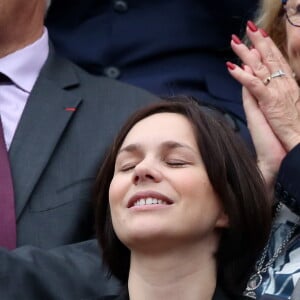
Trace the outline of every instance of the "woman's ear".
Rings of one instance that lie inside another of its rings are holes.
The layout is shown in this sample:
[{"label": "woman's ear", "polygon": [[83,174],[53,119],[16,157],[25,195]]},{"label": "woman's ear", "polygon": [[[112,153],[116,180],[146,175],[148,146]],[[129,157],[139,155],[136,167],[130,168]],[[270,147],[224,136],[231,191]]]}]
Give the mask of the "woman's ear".
[{"label": "woman's ear", "polygon": [[217,218],[216,227],[219,228],[228,228],[229,226],[229,218],[227,214],[223,211],[221,211],[221,212],[218,219]]}]

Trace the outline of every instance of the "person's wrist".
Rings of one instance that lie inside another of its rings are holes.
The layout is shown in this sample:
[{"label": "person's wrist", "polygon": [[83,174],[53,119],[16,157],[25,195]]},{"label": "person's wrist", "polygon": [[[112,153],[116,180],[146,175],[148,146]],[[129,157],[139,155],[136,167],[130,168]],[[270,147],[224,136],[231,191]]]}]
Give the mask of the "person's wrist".
[{"label": "person's wrist", "polygon": [[258,167],[260,170],[266,185],[268,190],[271,189],[273,189],[277,175],[279,167],[277,169],[273,164],[262,162],[264,161],[258,161]]}]

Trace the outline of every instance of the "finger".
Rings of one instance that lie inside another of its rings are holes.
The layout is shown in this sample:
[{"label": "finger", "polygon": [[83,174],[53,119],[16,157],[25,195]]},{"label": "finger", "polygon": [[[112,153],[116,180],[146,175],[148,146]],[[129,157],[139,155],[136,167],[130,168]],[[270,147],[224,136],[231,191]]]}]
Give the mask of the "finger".
[{"label": "finger", "polygon": [[239,82],[240,82],[242,86],[246,87],[254,97],[260,101],[264,101],[264,99],[268,100],[269,98],[269,91],[260,78],[259,78],[253,74],[254,72],[250,66],[246,65],[244,65],[245,70],[244,70],[237,65],[229,62],[227,62],[227,65],[229,73]]},{"label": "finger", "polygon": [[247,65],[243,65],[243,70],[248,73],[252,75],[253,75],[253,72],[251,68]]},{"label": "finger", "polygon": [[284,57],[281,52],[272,40],[267,34],[264,30],[258,28],[251,22],[247,23],[246,33],[248,37],[253,45],[259,52],[261,56],[261,60],[264,65],[270,70],[270,73],[274,73],[280,69],[290,76],[292,76],[292,71],[287,61]]},{"label": "finger", "polygon": [[254,128],[259,128],[259,124],[265,122],[265,118],[259,107],[257,102],[255,98],[250,92],[247,88],[243,87],[242,91],[243,105],[246,117],[248,127],[252,135],[254,134]]},{"label": "finger", "polygon": [[[285,109],[292,109],[289,104],[295,103],[299,98],[299,88],[296,82],[293,77],[288,77],[288,76],[277,78],[273,78],[269,84],[265,85],[262,80],[253,74],[254,72],[250,66],[248,66],[252,72],[247,72],[238,66],[231,63],[227,63],[228,70],[233,77],[249,90],[252,95],[256,98],[260,105],[260,107],[269,118],[274,111],[278,111]],[[281,114],[284,114],[283,110]]]},{"label": "finger", "polygon": [[255,49],[250,49],[243,43],[239,40],[237,38],[234,34],[232,37],[231,43],[231,47],[237,56],[241,59],[243,63],[251,67],[251,68],[256,76],[263,80],[269,76],[270,75],[270,71],[267,67],[267,66],[262,63],[260,52]]},{"label": "finger", "polygon": [[254,54],[252,55],[256,55],[257,59],[261,61],[261,59],[262,59],[260,54],[258,50],[253,47],[249,50]]}]

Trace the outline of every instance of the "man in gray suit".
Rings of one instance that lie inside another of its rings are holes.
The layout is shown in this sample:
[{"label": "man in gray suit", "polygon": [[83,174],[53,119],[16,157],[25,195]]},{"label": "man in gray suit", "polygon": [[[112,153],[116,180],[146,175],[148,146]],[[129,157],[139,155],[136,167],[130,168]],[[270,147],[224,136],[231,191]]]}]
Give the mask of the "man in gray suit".
[{"label": "man in gray suit", "polygon": [[110,285],[104,277],[104,271],[101,265],[100,252],[93,237],[93,214],[91,200],[91,193],[95,175],[105,151],[119,127],[132,111],[149,102],[156,101],[155,97],[139,89],[105,78],[96,77],[88,74],[68,61],[57,56],[48,41],[48,35],[43,23],[47,0],[0,0],[0,72],[7,76],[10,80],[0,84],[0,112],[4,130],[6,144],[8,149],[15,196],[15,208],[17,227],[17,246],[15,250],[10,251],[0,247],[0,300],[64,299],[91,299],[96,296],[111,293],[115,287],[115,282]]}]

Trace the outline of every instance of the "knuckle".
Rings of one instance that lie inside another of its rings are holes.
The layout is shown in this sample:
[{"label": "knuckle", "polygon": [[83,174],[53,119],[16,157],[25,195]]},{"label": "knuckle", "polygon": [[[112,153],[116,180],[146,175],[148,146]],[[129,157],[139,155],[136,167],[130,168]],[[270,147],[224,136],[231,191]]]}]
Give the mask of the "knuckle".
[{"label": "knuckle", "polygon": [[265,59],[264,59],[266,63],[272,63],[276,61],[274,55],[272,51],[267,51],[269,52],[266,52],[265,56],[264,54]]},{"label": "knuckle", "polygon": [[254,72],[257,73],[258,73],[265,70],[265,68],[264,64],[260,61],[258,62],[254,65]]},{"label": "knuckle", "polygon": [[254,90],[258,88],[261,84],[262,83],[261,80],[256,77],[252,77],[254,78],[250,79],[247,87],[249,90]]}]

